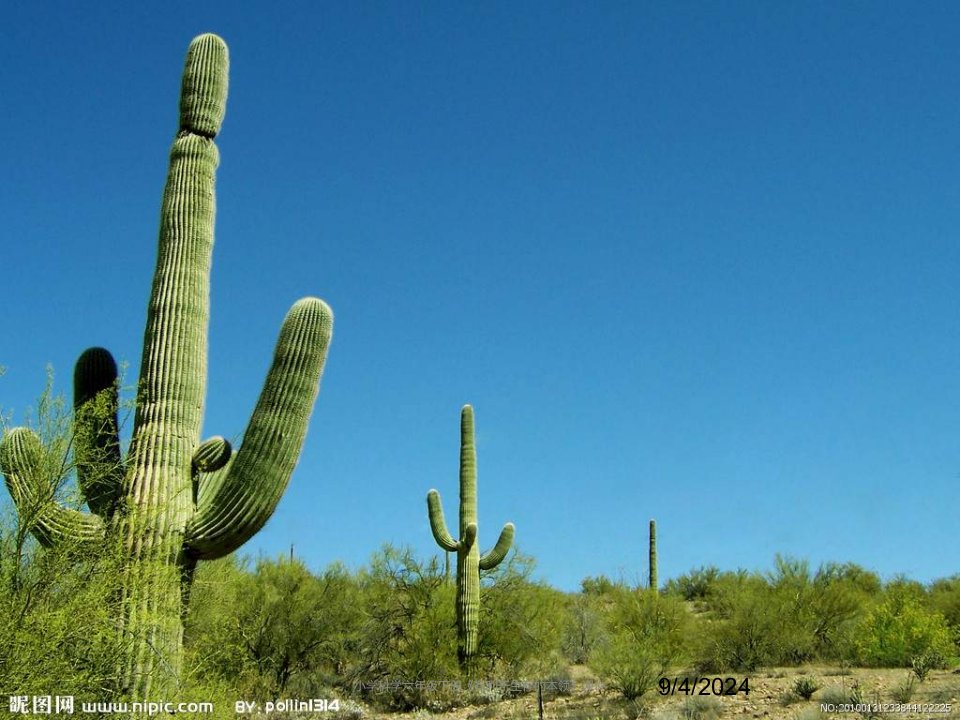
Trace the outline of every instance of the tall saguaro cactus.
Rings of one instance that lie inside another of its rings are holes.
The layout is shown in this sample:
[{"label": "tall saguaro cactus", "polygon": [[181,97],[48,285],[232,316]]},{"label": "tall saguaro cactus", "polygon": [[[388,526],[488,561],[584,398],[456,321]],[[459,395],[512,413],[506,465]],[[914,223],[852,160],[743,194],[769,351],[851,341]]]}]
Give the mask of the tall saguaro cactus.
[{"label": "tall saguaro cactus", "polygon": [[649,522],[649,588],[652,590],[658,590],[657,556],[656,533],[656,520],[652,518]]},{"label": "tall saguaro cactus", "polygon": [[148,306],[134,424],[128,456],[122,459],[117,424],[117,365],[108,350],[90,348],[76,361],[74,457],[79,487],[91,512],[70,510],[53,501],[52,478],[44,476],[40,438],[23,427],[7,433],[0,445],[0,465],[23,520],[43,544],[103,542],[120,550],[121,569],[118,617],[126,649],[125,666],[120,671],[120,690],[135,699],[172,700],[176,691],[182,655],[183,615],[196,562],[223,557],[240,547],[268,521],[286,487],[302,447],[331,338],[333,318],[330,308],[318,298],[306,298],[295,303],[285,318],[264,387],[237,452],[220,436],[201,442],[200,434],[205,398],[210,269],[214,236],[214,179],[219,157],[214,140],[224,116],[228,78],[227,45],[216,35],[205,34],[193,39],[187,54],[181,87],[179,127],[170,154],[170,165],[162,201],[157,264]]},{"label": "tall saguaro cactus", "polygon": [[456,614],[458,633],[458,657],[461,667],[468,668],[471,657],[476,653],[478,637],[480,598],[480,570],[491,570],[501,563],[512,545],[515,529],[512,523],[506,523],[494,547],[484,555],[480,554],[478,541],[476,456],[473,408],[466,404],[461,411],[460,492],[459,539],[455,540],[448,531],[438,490],[432,489],[427,494],[428,512],[432,533],[439,546],[446,551],[457,553],[457,575]]}]

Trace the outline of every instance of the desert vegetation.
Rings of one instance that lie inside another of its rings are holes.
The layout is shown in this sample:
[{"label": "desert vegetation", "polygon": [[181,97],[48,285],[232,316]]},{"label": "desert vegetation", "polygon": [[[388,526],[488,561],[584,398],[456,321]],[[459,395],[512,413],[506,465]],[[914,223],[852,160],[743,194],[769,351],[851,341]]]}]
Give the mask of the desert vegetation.
[{"label": "desert vegetation", "polygon": [[[886,700],[913,698],[933,673],[956,666],[960,625],[960,576],[922,585],[901,577],[886,581],[855,564],[826,564],[813,571],[805,561],[778,556],[767,573],[700,568],[668,581],[659,592],[602,577],[586,578],[578,592],[562,592],[534,578],[535,560],[515,550],[501,564],[482,573],[477,644],[469,683],[459,664],[455,580],[444,575],[442,556],[417,557],[410,549],[384,546],[362,568],[350,569],[338,563],[312,570],[294,556],[252,559],[233,555],[198,566],[185,625],[184,677],[177,696],[210,702],[231,713],[237,698],[264,703],[290,697],[338,698],[342,718],[418,713],[420,718],[484,707],[495,718],[502,703],[545,694],[548,710],[557,698],[590,692],[641,714],[658,703],[658,679],[717,675],[759,678],[771,668],[797,668],[779,702],[784,711],[852,692],[851,683],[816,680],[803,673],[810,666],[829,667],[840,681],[856,667],[900,668],[900,682],[888,690]],[[6,512],[0,538],[0,614],[13,620],[0,627],[0,664],[4,694],[49,694],[52,690],[95,698],[114,682],[123,655],[107,600],[115,584],[111,555],[63,550],[44,551],[23,529],[14,513]],[[716,714],[723,706],[691,699],[676,712]]]}]

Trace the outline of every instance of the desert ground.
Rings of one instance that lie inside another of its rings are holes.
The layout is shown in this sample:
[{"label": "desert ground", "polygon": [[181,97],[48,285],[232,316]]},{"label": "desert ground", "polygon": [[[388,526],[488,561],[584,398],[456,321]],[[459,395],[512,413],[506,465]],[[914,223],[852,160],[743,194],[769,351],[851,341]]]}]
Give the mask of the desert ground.
[{"label": "desert ground", "polygon": [[[559,694],[554,690],[545,691],[543,718],[547,720],[631,720],[638,717],[656,720],[724,720],[760,718],[767,720],[808,720],[827,716],[859,718],[960,718],[960,671],[933,671],[920,683],[909,669],[844,669],[822,666],[765,669],[754,673],[733,675],[739,682],[748,677],[750,693],[727,696],[673,694],[661,695],[655,689],[638,700],[627,701],[614,692],[596,687],[593,676],[584,668],[572,667],[572,692]],[[532,720],[539,717],[537,693],[531,692],[518,697],[482,705],[475,704],[445,711],[420,710],[406,713],[383,713],[366,708],[344,712],[343,716],[366,720]],[[858,691],[862,699],[860,708],[852,707],[832,712],[821,710],[821,703],[848,703]],[[795,693],[797,681],[811,679],[817,688],[808,700]],[[889,705],[879,713],[865,705]]]}]

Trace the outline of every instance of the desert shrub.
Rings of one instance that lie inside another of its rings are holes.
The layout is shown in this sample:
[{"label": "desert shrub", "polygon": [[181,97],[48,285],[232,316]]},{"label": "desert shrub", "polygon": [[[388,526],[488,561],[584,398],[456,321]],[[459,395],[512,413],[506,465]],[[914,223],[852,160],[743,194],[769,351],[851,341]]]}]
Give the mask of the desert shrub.
[{"label": "desert shrub", "polygon": [[199,563],[195,573],[187,615],[185,619],[184,644],[185,669],[190,682],[199,685],[207,684],[238,688],[247,670],[246,650],[237,623],[236,608],[249,571],[233,554],[218,560]]},{"label": "desert shrub", "polygon": [[581,590],[583,594],[594,596],[603,596],[612,594],[627,587],[625,583],[621,581],[615,581],[603,575],[584,578],[581,582]]},{"label": "desert shrub", "polygon": [[937,580],[931,585],[929,593],[929,607],[942,614],[955,633],[956,638],[960,639],[960,574],[949,578]]},{"label": "desert shrub", "polygon": [[960,693],[960,686],[951,683],[936,688],[932,688],[928,691],[927,702],[934,703],[940,703],[953,702]]},{"label": "desert shrub", "polygon": [[870,605],[879,582],[876,576],[854,565],[824,564],[812,575],[807,562],[777,555],[773,572],[762,576],[743,573],[722,573],[713,579],[703,604],[711,613],[710,622],[705,624],[699,664],[702,669],[751,671],[763,666],[799,665],[816,659],[849,662],[855,653],[853,644],[866,608]]},{"label": "desert shrub", "polygon": [[865,569],[854,563],[825,563],[819,568],[816,578],[817,582],[828,583],[838,582],[847,584],[851,589],[868,597],[878,597],[882,590],[882,584],[879,576],[874,572]]},{"label": "desert shrub", "polygon": [[455,694],[452,682],[459,680],[454,609],[456,589],[454,584],[445,580],[439,563],[435,558],[427,562],[418,561],[409,548],[395,548],[388,545],[372,557],[369,569],[360,573],[361,603],[364,618],[357,647],[357,661],[350,670],[350,679],[364,697],[375,703],[392,709],[409,710],[421,707],[442,707],[452,703]]},{"label": "desert shrub", "polygon": [[862,616],[880,591],[880,581],[877,575],[851,563],[843,564],[828,563],[821,565],[812,582],[811,617],[814,655],[820,660],[850,662],[853,654],[853,642]]},{"label": "desert shrub", "polygon": [[915,676],[921,683],[926,680],[931,670],[946,667],[946,659],[936,650],[929,650],[921,653],[911,659],[911,667]]},{"label": "desert shrub", "polygon": [[649,691],[669,668],[689,659],[688,639],[693,621],[678,598],[653,592],[622,589],[612,594],[612,604],[604,616],[604,636],[598,647],[591,665],[601,678],[628,699],[639,698]]},{"label": "desert shrub", "polygon": [[587,664],[602,635],[602,606],[597,597],[583,592],[567,597],[566,606],[566,621],[563,626],[561,644],[563,654],[572,664]]},{"label": "desert shrub", "polygon": [[844,686],[830,686],[823,689],[820,694],[819,699],[821,703],[838,705],[853,702],[854,695],[852,689]]},{"label": "desert shrub", "polygon": [[[22,422],[39,436],[43,448],[35,469],[51,492],[32,506],[15,507],[5,490],[0,491],[8,499],[0,504],[0,695],[47,695],[102,696],[105,688],[114,688],[125,648],[117,630],[115,612],[121,566],[117,555],[102,543],[86,545],[64,541],[51,548],[43,548],[28,530],[41,504],[55,499],[67,507],[81,510],[83,502],[78,491],[72,454],[73,438],[72,414],[64,397],[53,392],[53,373],[48,369],[47,385],[35,406],[25,411]],[[0,415],[0,437],[8,431],[9,415]],[[105,412],[109,404],[96,400],[91,412]],[[103,472],[110,472],[116,468],[101,466]]]},{"label": "desert shrub", "polygon": [[664,589],[665,593],[679,596],[686,601],[701,601],[707,598],[713,585],[720,575],[719,569],[713,566],[704,566],[668,581]]},{"label": "desert shrub", "polygon": [[814,628],[817,622],[817,602],[820,594],[813,581],[807,561],[782,556],[778,554],[775,558],[775,570],[766,577],[769,588],[768,600],[779,620],[774,634],[771,638],[772,648],[770,662],[777,665],[798,665],[813,659],[815,652],[815,641]]},{"label": "desert shrub", "polygon": [[743,671],[753,671],[762,666],[774,664],[778,656],[778,641],[781,625],[778,609],[770,600],[770,590],[763,579],[755,576],[725,574],[716,582],[714,595],[709,601],[715,609],[717,617],[704,628],[698,653],[698,667],[704,671],[721,672],[736,670]]},{"label": "desert shrub", "polygon": [[0,692],[6,695],[71,695],[83,697],[102,696],[103,688],[114,687],[124,648],[117,632],[113,603],[118,589],[119,566],[115,558],[99,548],[60,547],[45,549],[25,533],[21,524],[4,507],[0,541],[0,615]]},{"label": "desert shrub", "polygon": [[739,603],[739,598],[765,584],[763,579],[742,569],[732,572],[722,572],[713,579],[702,604],[704,610],[719,618],[728,618],[732,615]]},{"label": "desert shrub", "polygon": [[625,698],[629,700],[641,697],[654,688],[658,680],[666,670],[666,666],[654,650],[646,646],[633,643],[627,634],[615,634],[604,643],[594,662],[594,668],[607,684],[616,690]]},{"label": "desert shrub", "polygon": [[925,662],[931,667],[944,667],[954,650],[954,641],[950,629],[942,615],[923,606],[923,592],[912,586],[899,584],[887,589],[885,599],[869,611],[861,623],[857,645],[861,664],[872,667],[910,667],[914,659],[926,655]]},{"label": "desert shrub", "polygon": [[798,665],[814,660],[840,660],[849,654],[849,646],[865,609],[879,589],[879,578],[855,565],[824,564],[811,576],[807,562],[777,555],[775,561],[775,571],[767,576],[771,594],[770,602],[776,607],[781,623],[776,638],[775,663],[779,665]]},{"label": "desert shrub", "polygon": [[894,701],[903,704],[909,703],[913,697],[916,687],[916,678],[910,674],[903,682],[896,686],[891,691],[891,696]]},{"label": "desert shrub", "polygon": [[716,720],[720,715],[722,711],[722,704],[716,697],[710,696],[701,696],[700,695],[685,698],[679,709],[679,716],[684,720]]},{"label": "desert shrub", "polygon": [[851,686],[850,690],[851,704],[862,706],[858,711],[861,717],[866,718],[877,718],[881,717],[878,706],[880,703],[880,692],[878,686],[874,686],[872,692],[865,690],[859,681],[854,681]]},{"label": "desert shrub", "polygon": [[782,692],[778,699],[778,703],[782,706],[786,707],[800,702],[801,698],[793,689]]},{"label": "desert shrub", "polygon": [[819,688],[819,686],[814,679],[807,677],[802,677],[796,679],[793,685],[793,691],[801,698],[808,701]]},{"label": "desert shrub", "polygon": [[492,679],[537,679],[558,671],[566,664],[562,657],[563,632],[568,621],[565,595],[543,583],[533,582],[530,578],[535,566],[533,559],[515,551],[496,568],[482,574],[481,612],[477,656],[474,667],[482,676]]},{"label": "desert shrub", "polygon": [[195,666],[194,675],[220,679],[253,698],[272,699],[285,694],[316,696],[334,685],[347,686],[343,678],[359,633],[360,615],[357,584],[342,566],[333,565],[319,575],[312,574],[299,560],[285,559],[276,560],[260,559],[251,573],[233,559],[201,564],[196,578],[185,631],[187,656]]}]

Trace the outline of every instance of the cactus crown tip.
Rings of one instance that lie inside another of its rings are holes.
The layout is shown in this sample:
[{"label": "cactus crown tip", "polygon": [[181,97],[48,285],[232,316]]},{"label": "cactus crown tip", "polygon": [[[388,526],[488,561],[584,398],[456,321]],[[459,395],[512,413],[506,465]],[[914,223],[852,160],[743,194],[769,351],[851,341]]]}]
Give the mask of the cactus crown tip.
[{"label": "cactus crown tip", "polygon": [[333,316],[333,312],[330,306],[323,300],[312,296],[307,296],[296,301],[293,306],[293,309],[312,309],[324,315]]},{"label": "cactus crown tip", "polygon": [[210,138],[214,138],[219,131],[225,114],[228,80],[229,59],[227,46],[223,39],[211,33],[203,33],[191,41],[186,58],[181,87],[180,112],[180,129]]},{"label": "cactus crown tip", "polygon": [[111,353],[103,347],[96,346],[85,349],[78,358],[77,364],[80,365],[100,364],[116,368],[116,364]]},{"label": "cactus crown tip", "polygon": [[225,49],[226,45],[225,41],[218,34],[207,32],[196,35],[191,42],[191,47],[200,43],[215,43],[221,46]]}]

